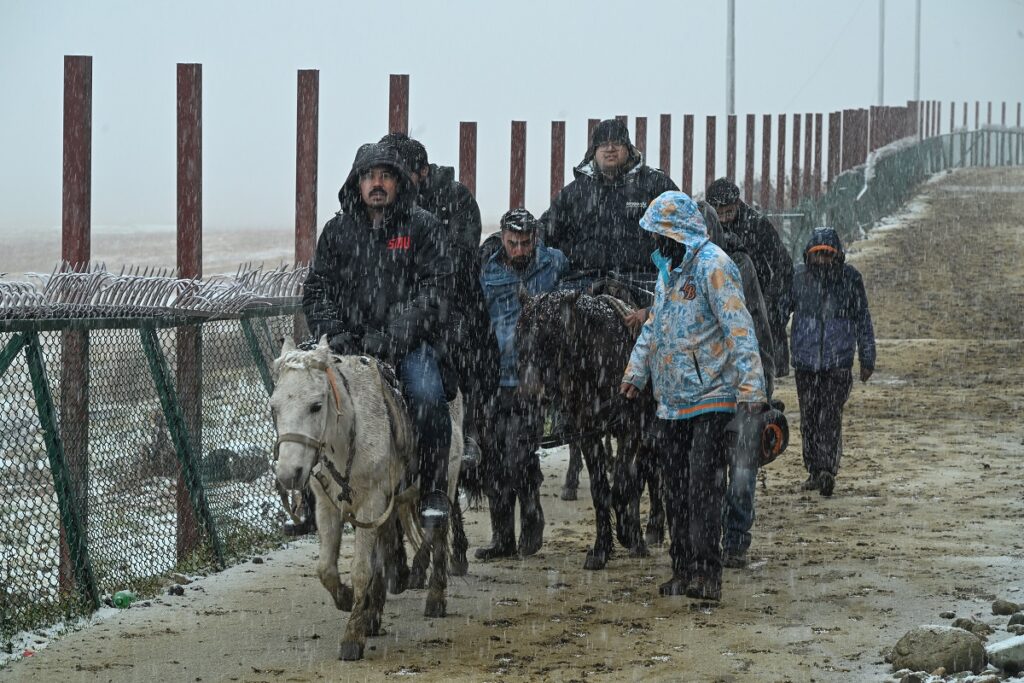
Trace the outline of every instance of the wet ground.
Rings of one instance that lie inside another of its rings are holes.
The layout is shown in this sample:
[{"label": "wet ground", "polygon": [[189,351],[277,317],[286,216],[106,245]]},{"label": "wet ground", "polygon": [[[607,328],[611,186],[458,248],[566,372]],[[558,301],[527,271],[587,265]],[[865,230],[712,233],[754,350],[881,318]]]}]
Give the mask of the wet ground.
[{"label": "wet ground", "polygon": [[[919,623],[946,623],[938,614],[947,610],[998,626],[994,639],[1005,637],[1006,618],[990,616],[994,596],[1024,602],[1024,274],[1024,171],[971,170],[930,183],[898,228],[876,232],[870,240],[851,245],[851,261],[864,273],[879,340],[878,371],[868,384],[856,383],[846,412],[844,461],[832,499],[798,490],[804,477],[797,429],[788,451],[767,469],[758,504],[750,568],[726,571],[721,606],[702,610],[683,598],[659,598],[655,586],[668,575],[667,551],[662,547],[642,561],[619,552],[602,572],[581,570],[592,527],[592,512],[584,490],[576,504],[557,499],[565,452],[553,451],[544,457],[547,528],[544,549],[526,561],[471,562],[469,577],[452,581],[447,619],[424,619],[422,590],[389,597],[385,615],[386,636],[372,639],[364,661],[352,663],[334,659],[345,615],[336,611],[314,575],[315,544],[306,540],[185,587],[185,594],[116,613],[0,671],[0,681],[372,681],[385,680],[550,681],[879,681],[890,675],[880,651]],[[470,512],[467,529],[473,548],[490,537],[485,511]],[[793,427],[798,421],[792,378],[779,382]]]}]

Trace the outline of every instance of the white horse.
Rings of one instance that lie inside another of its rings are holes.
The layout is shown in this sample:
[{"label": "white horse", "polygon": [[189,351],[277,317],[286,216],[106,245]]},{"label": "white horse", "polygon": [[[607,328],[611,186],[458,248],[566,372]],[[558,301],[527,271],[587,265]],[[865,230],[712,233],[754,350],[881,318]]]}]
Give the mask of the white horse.
[{"label": "white horse", "polygon": [[[404,570],[404,549],[399,553],[398,517],[415,548],[424,539],[417,515],[418,491],[414,486],[400,491],[400,484],[410,478],[415,449],[411,426],[400,395],[386,382],[375,360],[364,356],[333,356],[324,337],[313,351],[301,351],[286,337],[280,357],[273,363],[275,387],[269,402],[278,434],[275,450],[277,480],[285,489],[300,490],[309,484],[316,497],[316,513],[320,550],[317,574],[339,609],[352,612],[339,647],[339,659],[352,660],[362,658],[367,636],[381,634],[381,620],[386,594],[385,572],[400,554]],[[449,549],[447,531],[433,535],[417,555],[433,562],[425,611],[427,617],[445,616]],[[459,394],[449,406],[452,419],[452,443],[449,467],[448,499],[457,501],[457,483],[462,454],[462,398]],[[350,587],[342,582],[337,568],[343,523],[350,522],[356,528]]]}]

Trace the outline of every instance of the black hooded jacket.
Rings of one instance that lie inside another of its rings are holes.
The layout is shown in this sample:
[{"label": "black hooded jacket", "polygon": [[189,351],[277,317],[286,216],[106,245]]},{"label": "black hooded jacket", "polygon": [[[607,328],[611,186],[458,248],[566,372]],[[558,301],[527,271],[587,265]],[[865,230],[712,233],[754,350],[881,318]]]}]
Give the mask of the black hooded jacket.
[{"label": "black hooded jacket", "polygon": [[678,189],[671,179],[661,171],[645,165],[639,151],[631,145],[629,167],[613,179],[606,178],[596,166],[593,145],[581,164],[573,169],[575,179],[560,191],[540,220],[545,224],[543,240],[547,246],[559,249],[568,257],[572,274],[604,276],[613,271],[620,274],[631,273],[654,274],[656,270],[649,256],[656,248],[652,234],[639,228],[639,221],[651,201],[664,192]]},{"label": "black hooded jacket", "polygon": [[444,227],[451,250],[451,256],[455,272],[460,272],[468,264],[477,261],[477,251],[480,241],[482,226],[480,212],[477,202],[468,188],[456,180],[453,167],[430,164],[430,173],[427,183],[420,186],[418,202],[419,206],[434,215]]},{"label": "black hooded jacket", "polygon": [[784,330],[788,303],[788,298],[793,275],[793,263],[790,255],[785,248],[775,228],[767,218],[740,200],[737,215],[731,224],[723,224],[723,228],[738,240],[738,246],[752,258],[774,330],[778,332],[780,324]]},{"label": "black hooded jacket", "polygon": [[[349,175],[339,192],[341,210],[326,224],[318,241],[313,264],[304,285],[303,306],[309,328],[316,338],[326,334],[336,348],[352,353],[363,351],[364,338],[368,335],[386,334],[394,357],[400,357],[419,341],[433,341],[448,309],[443,293],[451,290],[452,266],[443,246],[443,229],[433,215],[415,206],[416,193],[408,172],[393,148],[377,144],[360,146]],[[399,175],[398,199],[386,209],[384,224],[376,229],[372,225],[359,191],[359,175],[375,166],[389,166]]]}]

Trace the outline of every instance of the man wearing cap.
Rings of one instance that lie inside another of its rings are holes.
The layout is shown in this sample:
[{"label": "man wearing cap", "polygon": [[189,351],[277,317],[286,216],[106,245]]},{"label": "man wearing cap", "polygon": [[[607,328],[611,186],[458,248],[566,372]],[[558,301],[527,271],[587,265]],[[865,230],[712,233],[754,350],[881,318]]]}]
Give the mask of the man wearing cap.
[{"label": "man wearing cap", "polygon": [[714,181],[707,189],[706,200],[716,209],[720,221],[726,232],[727,250],[733,249],[732,241],[753,259],[759,282],[767,305],[772,335],[775,345],[775,377],[786,376],[789,372],[789,350],[786,332],[786,324],[788,317],[788,300],[793,274],[793,261],[783,244],[777,231],[768,219],[740,199],[739,189],[730,179],[722,177]]},{"label": "man wearing cap", "polygon": [[639,228],[639,221],[650,202],[663,192],[678,189],[666,174],[646,165],[639,150],[632,145],[626,125],[618,119],[603,120],[595,127],[588,150],[581,164],[573,169],[575,179],[561,190],[543,216],[545,245],[561,250],[569,260],[572,280],[577,286],[586,286],[599,277],[617,276],[621,279],[653,282],[656,274],[649,257],[655,248],[653,237]]},{"label": "man wearing cap", "polygon": [[490,506],[492,537],[490,545],[478,549],[475,554],[479,560],[515,555],[517,551],[514,526],[515,502],[518,496],[521,524],[518,551],[521,556],[530,556],[540,549],[543,539],[544,518],[539,494],[542,477],[537,453],[543,422],[537,406],[522,399],[517,391],[518,381],[516,368],[515,329],[521,310],[520,291],[536,296],[553,290],[568,267],[567,260],[561,251],[537,243],[539,223],[527,210],[521,208],[508,211],[500,220],[502,248],[485,261],[480,278],[490,313],[490,318],[501,348],[501,368],[500,387],[491,405],[498,457],[486,457],[484,462],[485,480]]},{"label": "man wearing cap", "polygon": [[417,190],[417,205],[435,216],[443,228],[443,246],[453,265],[454,277],[451,281],[452,289],[446,297],[452,307],[440,335],[458,378],[458,384],[462,389],[466,405],[464,464],[480,462],[479,430],[485,423],[484,404],[498,386],[500,356],[497,342],[491,329],[487,306],[482,293],[479,279],[480,267],[477,254],[481,235],[481,219],[478,205],[469,189],[454,179],[454,168],[430,163],[424,145],[402,133],[391,133],[381,138],[380,143],[395,147],[408,167]]},{"label": "man wearing cap", "polygon": [[310,331],[316,339],[326,335],[333,351],[342,355],[364,353],[395,364],[417,438],[421,522],[428,533],[446,528],[448,519],[447,473],[451,436],[451,423],[441,374],[445,360],[436,343],[436,332],[446,306],[443,294],[451,290],[452,266],[439,237],[443,229],[433,215],[415,206],[415,188],[403,161],[393,147],[368,143],[358,149],[351,171],[338,194],[342,209],[323,228],[303,290],[303,308]]}]

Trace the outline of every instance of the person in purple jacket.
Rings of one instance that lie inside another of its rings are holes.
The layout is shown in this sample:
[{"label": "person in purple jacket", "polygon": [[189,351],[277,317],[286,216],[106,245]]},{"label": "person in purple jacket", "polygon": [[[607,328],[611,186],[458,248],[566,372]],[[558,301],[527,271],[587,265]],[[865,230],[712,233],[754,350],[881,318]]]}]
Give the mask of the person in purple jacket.
[{"label": "person in purple jacket", "polygon": [[810,476],[803,485],[804,490],[818,490],[822,496],[832,496],[842,453],[841,425],[843,408],[852,388],[852,370],[855,352],[859,356],[860,380],[865,383],[874,372],[876,357],[875,339],[862,276],[853,266],[845,263],[845,253],[839,236],[832,227],[815,228],[803,252],[804,263],[795,269],[789,306],[793,315],[791,330],[791,351],[801,418],[800,429],[803,441],[803,462]]}]

